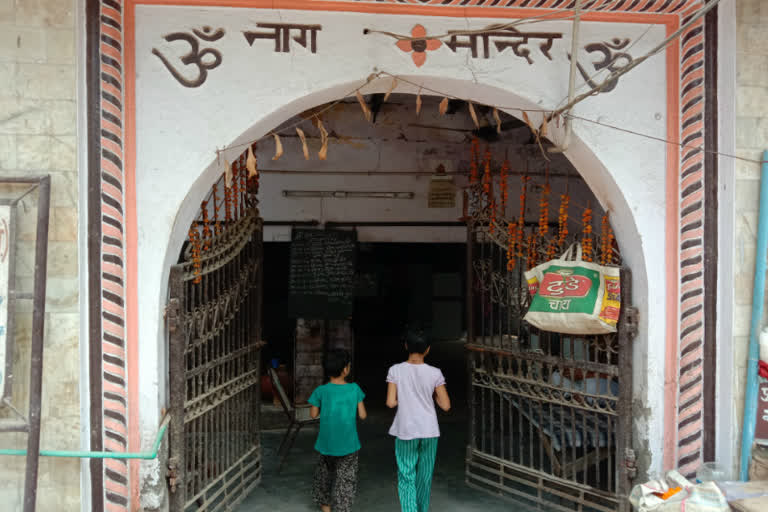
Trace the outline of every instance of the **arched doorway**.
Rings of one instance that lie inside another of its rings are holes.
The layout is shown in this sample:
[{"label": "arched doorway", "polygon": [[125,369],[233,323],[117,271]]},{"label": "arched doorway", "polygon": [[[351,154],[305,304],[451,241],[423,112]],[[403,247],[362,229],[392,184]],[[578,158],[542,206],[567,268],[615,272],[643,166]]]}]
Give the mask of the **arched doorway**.
[{"label": "arched doorway", "polygon": [[[491,152],[499,158],[494,157],[492,165],[494,168],[493,173],[494,189],[498,190],[501,178],[501,163],[509,154],[511,145],[513,154],[511,167],[515,169],[511,197],[505,209],[505,214],[500,217],[513,217],[508,212],[516,211],[520,206],[518,195],[521,189],[514,188],[522,177],[530,179],[532,174],[535,182],[524,187],[530,192],[533,205],[539,201],[541,191],[544,185],[551,186],[550,192],[554,198],[559,196],[572,194],[577,198],[574,202],[580,210],[591,207],[597,212],[603,211],[587,183],[580,178],[578,173],[566,158],[550,155],[546,157],[553,161],[549,163],[544,159],[536,142],[532,140],[530,132],[524,123],[511,116],[505,115],[500,120],[501,126],[511,127],[498,134],[493,123],[493,116],[492,109],[485,109],[480,105],[474,106],[480,113],[483,125],[490,126],[490,130],[477,129],[473,127],[468,112],[468,105],[459,103],[452,115],[463,119],[458,126],[430,126],[430,122],[434,122],[439,118],[437,112],[440,98],[426,97],[419,100],[425,113],[415,122],[409,123],[407,131],[400,125],[393,126],[393,120],[387,118],[387,109],[400,110],[400,114],[413,110],[414,97],[406,95],[400,96],[396,95],[390,101],[380,112],[383,118],[379,120],[379,125],[374,124],[368,129],[373,133],[387,129],[392,140],[399,139],[408,141],[414,138],[413,134],[420,131],[423,137],[425,132],[442,133],[453,131],[459,134],[451,140],[445,135],[442,145],[464,146],[463,155],[457,157],[451,166],[455,173],[456,185],[464,188],[471,187],[472,166],[476,172],[479,161],[473,162],[476,158],[469,155],[469,142],[474,134],[484,136],[489,139],[483,143],[488,149],[490,165]],[[329,171],[329,167],[342,165],[343,160],[354,160],[351,154],[342,149],[344,144],[351,146],[362,146],[363,150],[368,149],[365,144],[366,134],[360,132],[361,128],[349,122],[352,116],[360,117],[358,104],[354,99],[338,104],[334,110],[328,110],[319,107],[302,113],[283,122],[282,127],[287,126],[291,127],[305,119],[312,119],[319,110],[323,110],[322,121],[327,130],[333,133],[338,142],[331,148],[330,153],[341,153],[345,158],[328,163],[315,160],[303,165],[315,170],[297,169],[304,160],[301,156],[301,140],[297,137],[290,139],[284,136],[286,147],[293,153],[293,157],[279,163],[269,163],[273,146],[263,144],[254,148],[259,160],[261,196],[262,200],[260,213],[268,223],[272,222],[272,240],[279,240],[281,224],[289,225],[313,220],[313,215],[320,215],[320,224],[335,223],[338,227],[346,222],[348,227],[372,228],[370,218],[361,215],[360,210],[351,217],[345,217],[339,209],[334,213],[334,208],[326,205],[327,210],[321,206],[319,210],[311,204],[303,203],[292,206],[298,214],[296,218],[288,219],[284,216],[291,210],[285,208],[285,204],[281,205],[280,201],[286,201],[289,195],[285,193],[290,186],[290,179],[298,180],[293,185],[303,184],[304,188],[303,192],[310,192],[312,187],[321,188],[317,185],[324,180],[328,182],[323,191],[334,191],[339,192],[339,183],[343,184],[348,189],[360,191],[360,184],[355,182],[356,178],[361,183],[383,179],[387,181],[377,183],[370,192],[387,193],[400,191],[395,176],[399,176],[397,173],[380,169],[376,170],[359,171],[350,170],[348,163],[345,171],[337,168],[336,173]],[[204,204],[199,208],[195,218],[195,222],[210,220],[214,222],[213,218],[217,207],[215,199],[212,205],[208,202],[211,196],[210,193]],[[241,186],[238,181],[244,178],[246,157],[246,153],[241,153],[234,161],[234,189],[242,190]],[[616,226],[617,236],[621,245],[632,235],[632,231],[622,231],[617,222]],[[535,206],[531,210],[530,205],[524,221],[535,224],[538,214]],[[457,155],[456,151],[446,150],[444,154],[436,155],[435,162],[440,160],[447,161],[451,159],[446,155]],[[214,190],[219,190],[220,195],[226,187],[221,184],[227,178],[219,176]],[[375,243],[383,234],[371,232],[366,236],[370,237],[368,243]],[[310,139],[309,147],[312,151],[316,151],[319,145],[316,137]],[[575,222],[572,227],[572,232],[577,231],[580,221],[580,214],[570,221]],[[380,215],[388,209],[370,206],[374,212],[373,216]],[[403,225],[398,228],[406,232],[410,228],[419,227],[419,222],[409,226]],[[202,235],[209,240],[213,234],[203,235],[204,227],[200,227],[195,237]],[[458,241],[466,240],[466,232],[463,227],[459,229],[460,237]],[[553,220],[556,210],[556,202],[553,198],[552,209],[553,219],[547,219],[546,224]],[[495,411],[491,410],[490,414],[495,421],[502,408]],[[511,436],[510,428],[511,421],[502,422],[502,429],[506,427]],[[420,174],[432,175],[432,169],[426,168]],[[447,240],[451,239],[452,234],[445,234],[438,237]],[[344,135],[343,127],[347,128],[354,136]],[[463,456],[465,443],[460,446],[459,457]],[[274,131],[278,133],[286,133],[279,125]],[[390,192],[379,189],[382,185],[390,187]],[[188,239],[184,242],[194,246],[194,240]],[[382,228],[386,226],[387,222],[383,222],[375,228]],[[183,253],[189,259],[190,252],[187,248]],[[611,188],[605,184],[601,184],[603,191]],[[536,450],[544,449],[542,444],[536,444]],[[397,150],[390,146],[391,154],[396,154]],[[390,163],[384,167],[390,169],[396,164]],[[439,228],[456,228],[459,226],[450,226],[446,225]],[[475,221],[487,224],[488,219]],[[371,370],[370,362],[366,360],[367,368]],[[588,485],[585,476],[582,485]],[[270,179],[279,180],[275,183],[270,183]],[[285,177],[294,173],[293,179]],[[389,240],[390,243],[398,241],[394,238]],[[386,140],[381,145],[391,142],[391,140]],[[339,179],[339,174],[348,174]],[[573,358],[573,347],[569,357]],[[522,422],[522,417],[516,417],[518,421]],[[541,469],[541,458],[537,459]],[[600,215],[596,213],[594,217],[599,219]],[[425,222],[421,227],[430,226]],[[500,261],[503,257],[500,253],[498,257]],[[515,286],[520,287],[519,279]],[[553,466],[548,466],[550,470],[554,471]],[[613,457],[614,465],[618,459]],[[432,139],[432,145],[438,144]],[[438,226],[434,224],[433,228],[437,230]],[[221,194],[218,201],[223,201]],[[579,457],[580,461],[585,462],[583,458]],[[323,178],[319,181],[313,178]],[[609,474],[614,470],[608,469]],[[376,159],[380,160],[380,153]],[[382,372],[381,367],[376,370]],[[221,472],[227,468],[220,468]],[[508,411],[511,418],[512,412]],[[191,233],[188,228],[187,234]],[[455,208],[452,213],[456,213]],[[611,427],[616,430],[615,426]]]}]

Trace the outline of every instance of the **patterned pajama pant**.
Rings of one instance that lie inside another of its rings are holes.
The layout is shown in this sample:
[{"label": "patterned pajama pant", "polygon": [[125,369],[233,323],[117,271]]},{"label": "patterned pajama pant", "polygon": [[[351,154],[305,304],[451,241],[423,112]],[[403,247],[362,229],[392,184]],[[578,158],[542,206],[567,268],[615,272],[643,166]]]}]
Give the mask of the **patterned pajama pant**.
[{"label": "patterned pajama pant", "polygon": [[335,456],[319,455],[314,477],[313,488],[313,500],[318,506],[325,505],[330,505],[333,512],[349,512],[356,496],[358,477],[358,451],[345,456]]},{"label": "patterned pajama pant", "polygon": [[398,490],[402,512],[425,512],[429,510],[432,480],[438,442],[438,438],[413,439],[405,441],[395,438],[395,451],[398,468]]}]

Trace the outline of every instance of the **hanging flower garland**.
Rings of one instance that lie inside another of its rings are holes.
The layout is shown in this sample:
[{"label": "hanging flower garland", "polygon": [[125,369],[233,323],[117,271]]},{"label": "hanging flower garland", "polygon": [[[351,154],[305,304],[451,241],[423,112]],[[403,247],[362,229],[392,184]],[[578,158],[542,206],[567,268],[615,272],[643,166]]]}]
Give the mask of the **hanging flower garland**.
[{"label": "hanging flower garland", "polygon": [[558,217],[558,231],[557,246],[558,250],[563,250],[568,234],[569,203],[570,199],[569,195],[566,193],[560,195],[560,203]]},{"label": "hanging flower garland", "polygon": [[537,264],[537,256],[536,239],[536,235],[533,233],[528,235],[526,242],[527,246],[527,260],[526,258],[527,266],[527,270],[534,268]]},{"label": "hanging flower garland", "polygon": [[497,218],[495,199],[491,198],[489,207],[490,209],[489,233],[493,234],[495,233]]},{"label": "hanging flower garland", "polygon": [[605,265],[614,263],[613,250],[613,245],[614,235],[609,220],[609,214],[605,213],[602,218],[601,225],[601,238],[600,242],[601,246],[601,264]]},{"label": "hanging flower garland", "polygon": [[191,227],[188,234],[191,246],[191,250],[193,273],[195,277],[193,282],[198,285],[201,281],[202,264],[201,261],[201,250],[200,235],[196,227]]},{"label": "hanging flower garland", "polygon": [[482,183],[483,185],[483,190],[485,197],[485,204],[490,205],[493,201],[492,179],[491,170],[491,153],[489,147],[487,147],[484,156],[484,171]]},{"label": "hanging flower garland", "polygon": [[478,183],[479,177],[478,170],[479,148],[479,143],[477,138],[473,138],[471,145],[470,166],[470,184],[473,185]]},{"label": "hanging flower garland", "polygon": [[500,198],[501,202],[500,207],[500,216],[503,218],[506,214],[506,210],[508,202],[508,172],[510,167],[508,159],[505,158],[500,171]]},{"label": "hanging flower garland", "polygon": [[517,233],[518,227],[517,222],[514,220],[507,223],[507,249],[506,253],[507,261],[507,271],[513,271],[516,265],[516,258],[517,260],[516,249]]},{"label": "hanging flower garland", "polygon": [[547,235],[549,231],[549,198],[551,191],[551,187],[547,179],[541,190],[541,194],[539,202],[540,211],[539,214],[539,235],[543,240]]},{"label": "hanging flower garland", "polygon": [[592,222],[592,210],[588,205],[585,209],[582,215],[582,222],[583,226],[582,235],[582,258],[584,261],[591,262],[593,261],[593,247],[592,234],[593,230],[591,222]]}]

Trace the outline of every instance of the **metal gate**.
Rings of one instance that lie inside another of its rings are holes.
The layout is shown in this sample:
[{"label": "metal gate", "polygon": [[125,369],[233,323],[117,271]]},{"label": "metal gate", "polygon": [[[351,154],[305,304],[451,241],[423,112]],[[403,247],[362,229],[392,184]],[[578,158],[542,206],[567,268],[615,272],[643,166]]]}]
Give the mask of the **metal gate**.
[{"label": "metal gate", "polygon": [[220,182],[215,185],[192,226],[179,264],[172,267],[170,275],[170,299],[167,315],[169,329],[170,429],[169,487],[171,511],[216,511],[231,510],[260,482],[262,471],[259,433],[262,263],[262,222],[257,211],[253,184],[248,182],[244,168],[235,162],[233,181],[228,188]]},{"label": "metal gate", "polygon": [[[469,192],[471,210],[468,220],[468,379],[470,403],[469,436],[466,464],[466,480],[469,485],[512,500],[530,510],[603,511],[628,510],[627,499],[634,471],[631,412],[632,389],[631,342],[636,332],[636,313],[630,302],[631,272],[622,268],[621,283],[622,308],[617,334],[596,336],[573,336],[541,331],[522,321],[530,299],[522,274],[531,261],[525,250],[510,250],[509,236],[528,241],[541,224],[513,221],[510,230],[494,209],[493,195],[476,183]],[[511,233],[519,227],[526,232],[523,236]]]}]

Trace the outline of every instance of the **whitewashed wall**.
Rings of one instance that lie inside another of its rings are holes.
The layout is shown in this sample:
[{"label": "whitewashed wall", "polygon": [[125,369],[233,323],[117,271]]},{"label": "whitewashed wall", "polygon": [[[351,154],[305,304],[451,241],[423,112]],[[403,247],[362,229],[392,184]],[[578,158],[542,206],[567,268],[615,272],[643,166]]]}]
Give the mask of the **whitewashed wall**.
[{"label": "whitewashed wall", "polygon": [[[215,166],[214,149],[259,138],[287,119],[311,107],[341,97],[364,82],[371,73],[382,70],[404,76],[426,87],[481,103],[527,108],[551,108],[566,97],[569,45],[571,25],[566,21],[536,24],[537,31],[558,31],[565,35],[551,50],[553,61],[548,61],[532,43],[533,66],[508,52],[490,59],[469,59],[462,50],[455,54],[444,47],[430,53],[421,69],[387,37],[363,34],[364,27],[408,33],[417,22],[434,32],[486,25],[496,20],[440,18],[290,11],[276,12],[252,10],[137,6],[136,58],[137,150],[136,186],[138,223],[140,394],[144,442],[150,438],[165,400],[165,347],[161,318],[167,294],[168,267],[174,262],[197,206],[220,171]],[[638,411],[636,425],[643,438],[639,441],[653,457],[648,461],[652,471],[660,469],[664,370],[665,283],[658,270],[664,268],[665,145],[590,124],[579,122],[567,157],[583,175],[600,202],[611,210],[627,262],[634,269],[636,301],[643,321],[635,352],[635,390],[645,409]],[[638,72],[622,80],[616,91],[589,99],[577,107],[577,114],[659,137],[666,137],[665,56],[660,55],[648,60]],[[153,47],[177,60],[188,51],[188,46],[166,44],[163,35],[203,26],[224,27],[228,35],[214,45],[222,51],[223,62],[200,88],[190,89],[180,85],[152,52]],[[291,54],[272,52],[272,41],[258,41],[250,48],[241,32],[265,21],[322,24],[316,55],[297,46]],[[636,40],[647,29],[646,25],[583,23],[581,32],[584,43],[604,41],[620,36]],[[664,27],[653,27],[632,49],[638,56],[664,38]],[[392,79],[382,77],[368,84],[364,93],[387,91]],[[416,92],[416,88],[400,86],[397,92]],[[227,151],[230,161],[239,151]]]}]

